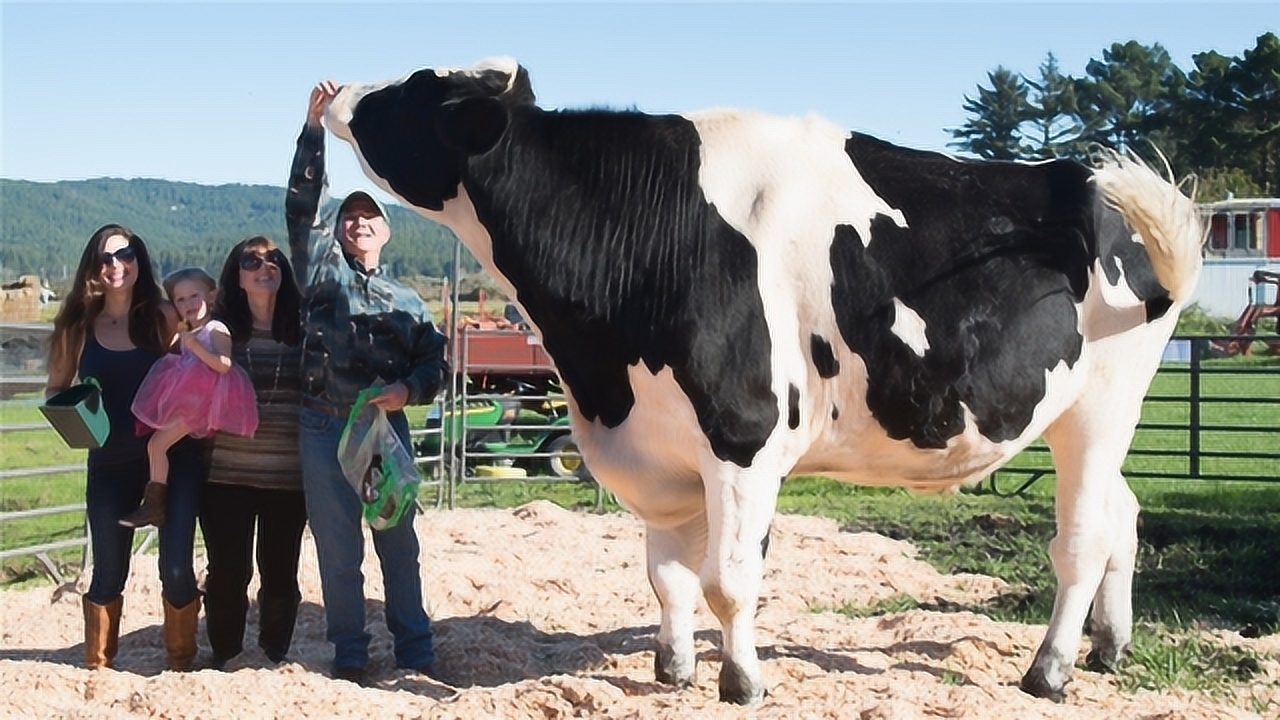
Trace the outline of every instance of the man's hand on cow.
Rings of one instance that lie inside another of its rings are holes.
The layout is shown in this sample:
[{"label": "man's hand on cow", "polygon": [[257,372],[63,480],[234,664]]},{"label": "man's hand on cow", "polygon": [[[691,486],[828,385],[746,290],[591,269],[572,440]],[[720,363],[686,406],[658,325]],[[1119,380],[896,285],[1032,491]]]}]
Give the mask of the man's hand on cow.
[{"label": "man's hand on cow", "polygon": [[369,404],[380,408],[388,412],[394,412],[402,409],[407,403],[409,396],[409,389],[403,382],[399,382],[383,387],[380,393],[369,400]]},{"label": "man's hand on cow", "polygon": [[332,80],[324,80],[316,85],[311,92],[308,105],[306,125],[319,128],[323,114],[338,92],[341,87]]}]

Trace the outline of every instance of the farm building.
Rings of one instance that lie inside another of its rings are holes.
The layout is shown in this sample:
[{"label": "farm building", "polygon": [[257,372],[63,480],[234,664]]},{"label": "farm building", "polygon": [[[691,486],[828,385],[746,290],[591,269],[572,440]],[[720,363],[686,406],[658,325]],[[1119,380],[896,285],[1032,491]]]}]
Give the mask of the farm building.
[{"label": "farm building", "polygon": [[1209,233],[1205,248],[1205,261],[1198,288],[1192,299],[1210,315],[1236,319],[1250,304],[1273,304],[1277,301],[1275,285],[1249,282],[1256,271],[1280,272],[1280,198],[1229,198],[1225,200],[1200,205],[1201,214],[1208,219]]}]

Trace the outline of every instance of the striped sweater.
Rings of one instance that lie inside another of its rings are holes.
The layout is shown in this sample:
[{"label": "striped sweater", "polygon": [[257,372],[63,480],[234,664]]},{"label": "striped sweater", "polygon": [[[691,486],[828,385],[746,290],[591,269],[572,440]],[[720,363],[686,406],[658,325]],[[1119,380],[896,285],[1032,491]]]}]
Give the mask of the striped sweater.
[{"label": "striped sweater", "polygon": [[260,425],[252,439],[227,433],[216,433],[207,482],[281,490],[302,490],[301,469],[298,452],[298,412],[300,397],[300,348],[282,344],[273,340],[269,331],[254,329],[249,343],[236,343],[233,349],[233,360],[249,374],[257,396]]}]

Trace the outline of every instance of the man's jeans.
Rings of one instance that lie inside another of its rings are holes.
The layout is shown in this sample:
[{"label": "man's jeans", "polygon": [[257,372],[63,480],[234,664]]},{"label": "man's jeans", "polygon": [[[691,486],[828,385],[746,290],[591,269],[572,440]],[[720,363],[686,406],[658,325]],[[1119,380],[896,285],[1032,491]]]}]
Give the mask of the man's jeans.
[{"label": "man's jeans", "polygon": [[[362,668],[367,664],[370,635],[365,629],[364,578],[361,568],[364,552],[361,500],[343,473],[336,452],[346,419],[302,407],[299,414],[299,446],[308,519],[316,544],[327,623],[327,638],[335,647],[334,668]],[[434,663],[431,623],[424,609],[419,558],[420,545],[413,526],[417,507],[411,506],[396,527],[371,533],[382,571],[387,625],[393,635],[395,660],[401,668],[421,668]],[[398,436],[409,446],[409,428],[403,412],[387,414]]]}]

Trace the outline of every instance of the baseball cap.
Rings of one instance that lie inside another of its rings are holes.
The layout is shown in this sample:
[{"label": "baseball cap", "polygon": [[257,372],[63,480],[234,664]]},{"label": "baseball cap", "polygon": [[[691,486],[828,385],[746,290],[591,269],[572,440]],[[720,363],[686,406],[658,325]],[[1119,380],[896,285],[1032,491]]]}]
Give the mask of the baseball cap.
[{"label": "baseball cap", "polygon": [[357,190],[347,195],[339,207],[336,217],[340,220],[350,205],[362,200],[366,201],[378,210],[378,212],[385,220],[387,217],[385,209],[379,201],[367,192],[361,190]]}]

